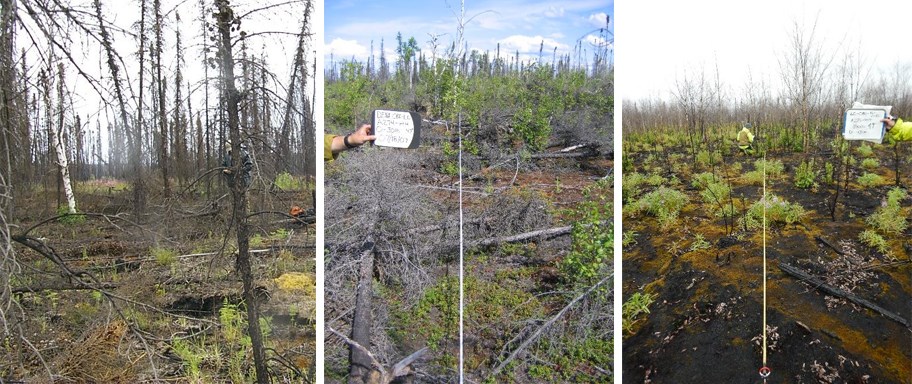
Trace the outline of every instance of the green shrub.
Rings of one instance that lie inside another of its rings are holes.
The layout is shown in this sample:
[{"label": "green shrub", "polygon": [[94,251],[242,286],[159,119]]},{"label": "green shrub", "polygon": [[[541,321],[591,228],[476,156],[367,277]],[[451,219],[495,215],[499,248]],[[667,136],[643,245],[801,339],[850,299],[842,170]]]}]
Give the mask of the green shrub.
[{"label": "green shrub", "polygon": [[69,225],[74,225],[84,223],[86,220],[86,216],[78,212],[70,214],[69,211],[69,207],[66,205],[60,205],[57,210],[57,215],[64,215],[58,219],[57,218],[58,222]]},{"label": "green shrub", "polygon": [[695,234],[695,238],[692,244],[691,243],[690,251],[695,251],[703,249],[707,249],[711,247],[711,243],[707,242],[702,234]]},{"label": "green shrub", "polygon": [[622,181],[622,195],[625,202],[630,202],[637,198],[641,193],[640,186],[646,182],[646,177],[640,173],[634,172],[623,176]]},{"label": "green shrub", "polygon": [[701,192],[701,196],[704,202],[716,206],[724,205],[725,201],[730,197],[731,189],[727,183],[721,182],[714,182],[707,185]]},{"label": "green shrub", "polygon": [[679,212],[687,202],[687,196],[683,193],[679,191],[665,187],[661,187],[648,193],[635,202],[630,204],[630,210],[631,214],[636,214],[640,212],[645,212],[657,218],[662,228],[667,228],[676,222]]},{"label": "green shrub", "polygon": [[572,285],[589,284],[595,279],[604,275],[612,263],[613,249],[613,237],[614,233],[611,219],[613,214],[612,205],[611,183],[604,181],[600,181],[583,190],[584,201],[580,203],[572,213],[575,219],[572,225],[571,236],[572,243],[570,251],[560,264],[563,279]]},{"label": "green shrub", "polygon": [[856,152],[863,157],[869,157],[873,156],[873,151],[872,147],[865,143],[856,148]]},{"label": "green shrub", "polygon": [[879,234],[872,230],[865,230],[859,235],[859,239],[863,244],[876,250],[884,254],[889,253],[889,247],[885,239]]},{"label": "green shrub", "polygon": [[327,125],[335,127],[351,127],[355,125],[357,116],[364,112],[368,112],[366,103],[370,94],[369,89],[370,82],[368,78],[363,63],[345,61],[341,64],[340,75],[342,80],[325,84],[326,100],[333,100],[324,104],[325,115]]},{"label": "green shrub", "polygon": [[631,245],[637,244],[636,238],[639,234],[635,231],[629,230],[623,232],[622,245],[622,247],[627,247]]},{"label": "green shrub", "polygon": [[784,166],[782,162],[778,160],[768,161],[770,160],[759,159],[754,162],[755,170],[744,174],[744,179],[749,183],[759,185],[763,183],[764,165],[767,179],[773,179],[779,177],[784,170]]},{"label": "green shrub", "polygon": [[907,190],[897,187],[893,187],[887,194],[887,201],[888,205],[892,205],[899,206],[900,202],[908,196]]},{"label": "green shrub", "polygon": [[888,192],[886,205],[880,207],[872,214],[866,218],[866,223],[881,233],[898,235],[905,231],[908,225],[906,217],[903,213],[899,202],[906,197],[907,192],[903,189],[897,187],[892,189]]},{"label": "green shrub", "polygon": [[812,187],[815,183],[817,172],[814,168],[814,162],[812,159],[809,163],[804,161],[799,165],[795,171],[795,186],[799,188],[804,188],[804,189]]},{"label": "green shrub", "polygon": [[623,319],[622,320],[624,330],[628,332],[633,332],[633,325],[640,320],[640,315],[650,313],[649,306],[655,301],[652,295],[648,293],[635,292],[627,301],[623,303],[622,310]]},{"label": "green shrub", "polygon": [[713,164],[717,164],[721,163],[722,158],[721,154],[717,151],[710,152],[706,150],[702,150],[697,153],[696,158],[696,163],[701,166],[706,167]]},{"label": "green shrub", "polygon": [[172,264],[177,260],[176,253],[172,250],[164,248],[153,247],[150,252],[154,259],[156,263],[162,266],[168,266]]},{"label": "green shrub", "polygon": [[172,351],[182,362],[186,374],[192,382],[196,382],[202,380],[201,370],[200,367],[203,362],[203,355],[200,347],[193,345],[190,341],[182,339],[174,339],[171,346]]},{"label": "green shrub", "polygon": [[877,174],[865,172],[863,175],[858,177],[857,181],[861,186],[866,187],[872,187],[879,186],[885,184],[885,179],[881,176]]},{"label": "green shrub", "polygon": [[863,168],[870,169],[875,169],[880,166],[880,165],[879,161],[875,158],[865,158],[862,162],[861,164]]},{"label": "green shrub", "polygon": [[666,182],[666,179],[664,178],[660,175],[656,173],[655,173],[651,175],[646,179],[646,183],[652,186],[659,186]]},{"label": "green shrub", "polygon": [[832,163],[827,162],[825,165],[824,180],[827,184],[832,184],[834,181],[834,167]]},{"label": "green shrub", "polygon": [[692,187],[701,189],[705,188],[709,184],[718,181],[717,177],[714,173],[710,172],[704,172],[693,175],[691,183]]},{"label": "green shrub", "polygon": [[764,213],[764,204],[766,207],[766,215],[767,225],[774,223],[791,224],[799,222],[806,212],[800,204],[793,204],[773,194],[768,194],[767,199],[758,201],[751,205],[746,214],[742,219],[742,223],[749,228],[756,228],[761,227]]},{"label": "green shrub", "polygon": [[274,183],[276,187],[280,190],[285,191],[302,191],[306,189],[307,185],[306,179],[302,177],[296,177],[287,172],[282,172],[276,176]]}]

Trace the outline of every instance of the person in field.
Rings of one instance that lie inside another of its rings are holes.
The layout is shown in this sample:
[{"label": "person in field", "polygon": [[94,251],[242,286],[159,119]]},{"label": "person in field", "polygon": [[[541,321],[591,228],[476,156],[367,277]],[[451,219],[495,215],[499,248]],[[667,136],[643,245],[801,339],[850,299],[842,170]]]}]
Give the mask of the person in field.
[{"label": "person in field", "polygon": [[737,135],[737,140],[739,148],[743,153],[748,155],[753,153],[752,144],[754,140],[754,135],[750,132],[751,124],[749,123],[745,123],[740,130]]},{"label": "person in field", "polygon": [[[253,167],[253,163],[246,147],[245,143],[241,143],[240,150],[241,148],[242,174],[242,185],[244,189],[248,188],[250,186],[251,178],[251,171]],[[223,159],[222,165],[224,168],[223,173],[229,186],[233,185],[234,180],[233,175],[233,169],[234,165],[232,155],[231,142],[229,139],[226,143],[227,152]]]},{"label": "person in field", "polygon": [[348,135],[340,136],[329,134],[324,134],[324,162],[335,160],[341,152],[358,147],[369,141],[374,141],[376,137],[372,133],[372,126],[369,124],[363,124],[357,129]]},{"label": "person in field", "polygon": [[883,119],[880,121],[884,122],[887,130],[886,137],[893,141],[912,141],[912,121],[904,121],[900,118],[892,116]]}]

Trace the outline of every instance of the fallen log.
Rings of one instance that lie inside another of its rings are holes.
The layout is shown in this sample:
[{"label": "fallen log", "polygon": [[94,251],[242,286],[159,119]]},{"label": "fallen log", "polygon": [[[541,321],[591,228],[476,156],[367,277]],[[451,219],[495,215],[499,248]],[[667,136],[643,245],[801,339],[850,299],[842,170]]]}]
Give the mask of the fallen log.
[{"label": "fallen log", "polygon": [[429,351],[428,347],[421,348],[395,364],[388,371],[367,348],[336,330],[331,327],[326,327],[327,330],[341,339],[352,348],[359,350],[369,358],[370,362],[374,369],[371,373],[371,376],[366,378],[365,383],[388,384],[393,382],[399,377],[409,375],[411,372],[410,364],[411,365]]},{"label": "fallen log", "polygon": [[586,158],[599,156],[599,152],[594,150],[588,150],[577,152],[567,152],[545,153],[537,153],[530,156],[531,159],[544,159],[567,158]]},{"label": "fallen log", "polygon": [[897,322],[912,330],[912,326],[908,320],[872,302],[840,289],[826,283],[822,280],[803,271],[796,267],[782,263],[781,262],[778,267],[787,274],[809,283],[819,290],[829,295],[845,299],[876,312],[889,319]]},{"label": "fallen log", "polygon": [[[350,365],[348,384],[355,384],[370,383],[374,364],[377,360],[365,349],[370,346],[372,317],[371,319],[373,290],[372,281],[372,272],[374,268],[374,249],[373,236],[368,236],[361,249],[359,279],[356,291],[356,299],[352,327],[351,339],[355,344],[351,344],[349,357]],[[380,372],[383,372],[381,364]],[[358,349],[359,345],[364,347]]]},{"label": "fallen log", "polygon": [[92,287],[85,285],[78,285],[63,283],[62,282],[56,283],[51,283],[29,286],[12,287],[10,292],[14,294],[23,293],[33,293],[47,290],[52,291],[86,290],[107,289],[111,289],[119,287],[119,284],[115,283],[100,283],[96,284]]},{"label": "fallen log", "polygon": [[837,254],[841,255],[845,255],[844,251],[838,248],[833,244],[821,236],[817,235],[819,236],[815,236],[815,239],[826,246],[834,250]]},{"label": "fallen log", "polygon": [[484,239],[473,241],[468,243],[468,247],[485,247],[507,243],[512,243],[524,241],[536,238],[540,238],[545,240],[569,234],[571,232],[572,226],[565,226],[553,228],[533,231],[510,236],[498,237]]}]

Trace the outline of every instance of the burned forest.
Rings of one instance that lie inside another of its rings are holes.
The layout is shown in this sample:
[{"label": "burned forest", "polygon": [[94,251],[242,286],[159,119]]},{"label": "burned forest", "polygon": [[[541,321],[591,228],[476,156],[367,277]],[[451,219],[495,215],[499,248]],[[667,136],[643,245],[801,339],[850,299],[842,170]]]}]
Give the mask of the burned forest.
[{"label": "burned forest", "polygon": [[314,76],[311,1],[258,2],[141,0],[117,2],[97,0],[1,0],[0,7],[0,238],[0,324],[3,334],[0,381],[132,383],[151,382],[312,382],[315,375],[315,169]]},{"label": "burned forest", "polygon": [[[847,48],[826,49],[819,34],[796,23],[778,57],[780,66],[770,74],[750,77],[746,84],[728,84],[719,79],[718,70],[686,70],[671,89],[671,98],[625,101],[623,113],[623,281],[624,382],[761,382],[757,370],[766,364],[772,370],[771,383],[908,383],[912,374],[910,341],[912,314],[912,270],[909,220],[912,204],[908,191],[912,175],[912,153],[908,142],[884,139],[882,143],[847,140],[843,127],[846,113],[856,102],[891,107],[893,115],[907,119],[912,110],[912,67],[908,62],[880,63]],[[742,128],[754,133],[753,144],[737,139]]]},{"label": "burned forest", "polygon": [[[370,119],[372,109],[411,111],[421,114],[421,146],[416,149],[398,149],[367,145],[326,163],[325,196],[325,327],[325,375],[327,382],[372,383],[407,382],[459,382],[461,343],[465,379],[474,382],[612,382],[613,140],[613,49],[581,42],[569,54],[543,51],[530,58],[515,52],[465,50],[459,39],[451,43],[433,40],[421,51],[415,39],[398,35],[394,42],[380,40],[378,54],[366,60],[331,60],[325,73],[326,132],[344,135]],[[460,281],[463,288],[463,332],[460,336]],[[396,56],[388,56],[382,46],[394,43]],[[603,27],[604,40],[613,39]]]}]

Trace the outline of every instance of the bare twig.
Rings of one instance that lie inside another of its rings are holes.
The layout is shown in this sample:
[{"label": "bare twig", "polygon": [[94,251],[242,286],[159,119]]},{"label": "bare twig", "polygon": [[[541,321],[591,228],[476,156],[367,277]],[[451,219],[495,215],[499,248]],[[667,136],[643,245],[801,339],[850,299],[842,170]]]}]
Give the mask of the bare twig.
[{"label": "bare twig", "polygon": [[492,372],[489,376],[489,378],[493,378],[497,376],[503,368],[513,360],[524,350],[536,340],[542,333],[546,329],[565,314],[569,309],[579,301],[588,295],[604,283],[613,277],[613,274],[609,274],[603,278],[584,292],[575,298],[549,320],[534,332],[517,348],[511,353],[509,357],[503,360]]}]

